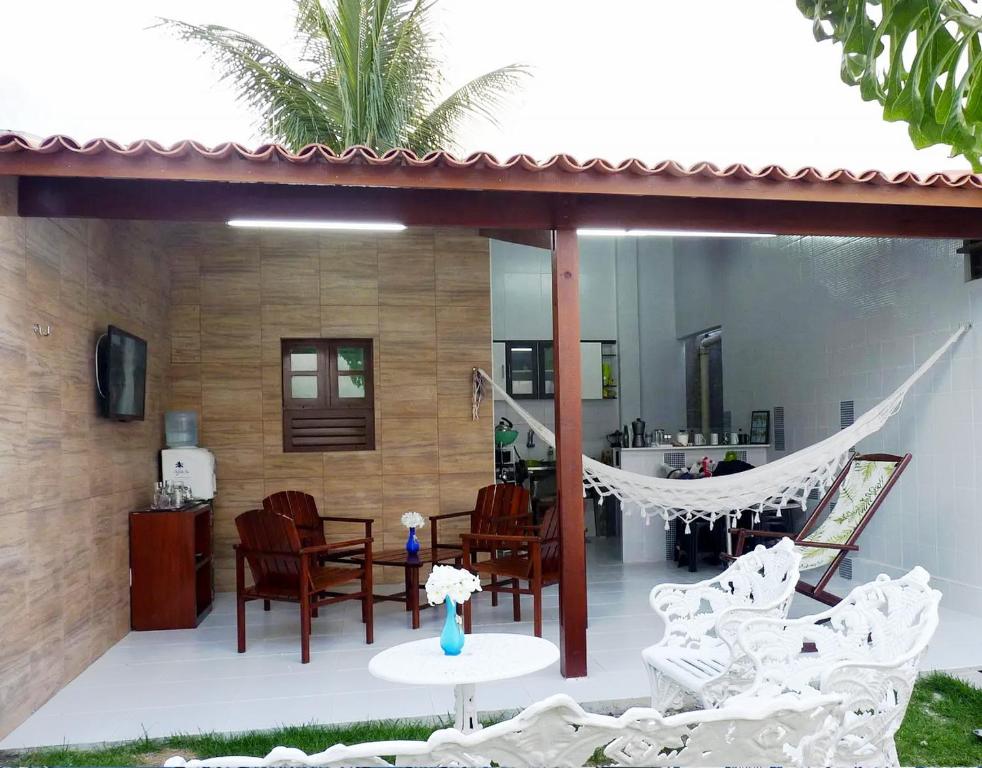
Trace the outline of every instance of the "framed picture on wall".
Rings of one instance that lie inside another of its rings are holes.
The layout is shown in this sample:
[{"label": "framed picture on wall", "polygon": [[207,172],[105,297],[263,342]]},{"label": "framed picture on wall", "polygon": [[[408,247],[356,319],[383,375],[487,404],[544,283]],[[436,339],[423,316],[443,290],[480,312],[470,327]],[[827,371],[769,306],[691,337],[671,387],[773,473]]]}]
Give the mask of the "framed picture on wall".
[{"label": "framed picture on wall", "polygon": [[756,410],[752,412],[751,419],[749,444],[764,445],[769,443],[770,431],[770,411],[766,410]]}]

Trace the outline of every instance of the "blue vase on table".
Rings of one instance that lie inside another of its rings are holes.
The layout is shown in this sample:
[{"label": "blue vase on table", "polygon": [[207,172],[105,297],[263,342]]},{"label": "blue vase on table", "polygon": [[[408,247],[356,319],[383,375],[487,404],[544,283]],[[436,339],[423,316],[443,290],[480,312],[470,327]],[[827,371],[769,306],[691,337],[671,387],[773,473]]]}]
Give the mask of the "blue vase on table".
[{"label": "blue vase on table", "polygon": [[456,605],[449,596],[445,598],[446,616],[444,626],[440,636],[440,646],[446,655],[456,656],[460,654],[464,645],[465,637],[462,627],[458,624],[457,620]]},{"label": "blue vase on table", "polygon": [[409,527],[409,533],[406,544],[406,552],[412,555],[419,553],[420,548],[420,543],[416,535],[416,531],[415,527]]}]

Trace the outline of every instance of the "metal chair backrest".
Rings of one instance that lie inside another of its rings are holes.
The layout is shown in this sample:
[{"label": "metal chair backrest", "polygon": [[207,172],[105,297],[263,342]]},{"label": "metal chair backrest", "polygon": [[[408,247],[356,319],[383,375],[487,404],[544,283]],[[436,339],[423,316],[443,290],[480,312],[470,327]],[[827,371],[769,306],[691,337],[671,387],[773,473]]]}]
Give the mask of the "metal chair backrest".
[{"label": "metal chair backrest", "polygon": [[[235,522],[242,547],[247,551],[246,558],[253,576],[254,583],[258,586],[285,589],[299,588],[301,540],[294,522],[290,517],[255,508],[236,516]],[[256,552],[279,553],[266,556],[247,553]]]},{"label": "metal chair backrest", "polygon": [[292,518],[295,524],[303,546],[318,546],[326,543],[323,524],[318,512],[316,502],[313,496],[301,491],[287,490],[268,495],[263,501],[263,507],[266,511]]}]

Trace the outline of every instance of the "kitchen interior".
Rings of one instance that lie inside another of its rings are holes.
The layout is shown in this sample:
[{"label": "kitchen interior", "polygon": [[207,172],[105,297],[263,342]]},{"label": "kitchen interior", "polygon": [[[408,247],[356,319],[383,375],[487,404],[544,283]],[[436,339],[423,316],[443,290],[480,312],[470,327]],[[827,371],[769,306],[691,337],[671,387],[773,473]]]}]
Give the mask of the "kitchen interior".
[{"label": "kitchen interior", "polygon": [[[584,453],[603,462],[648,475],[689,479],[766,463],[770,447],[770,411],[730,411],[724,395],[722,366],[725,329],[720,325],[681,329],[677,322],[676,249],[672,237],[580,236],[581,366]],[[491,240],[493,380],[536,419],[553,429],[554,401],[550,251],[529,246]],[[716,564],[725,545],[721,530],[697,533],[696,558],[683,542],[683,532],[645,523],[640,511],[594,495],[584,499],[588,546],[625,562],[654,562],[677,559],[694,570],[704,561]],[[556,496],[554,452],[498,393],[494,395],[496,480],[524,484],[530,491],[534,511]],[[713,252],[713,238],[693,238],[687,247],[701,245],[707,254]],[[691,273],[681,287],[688,292],[700,275]]]}]

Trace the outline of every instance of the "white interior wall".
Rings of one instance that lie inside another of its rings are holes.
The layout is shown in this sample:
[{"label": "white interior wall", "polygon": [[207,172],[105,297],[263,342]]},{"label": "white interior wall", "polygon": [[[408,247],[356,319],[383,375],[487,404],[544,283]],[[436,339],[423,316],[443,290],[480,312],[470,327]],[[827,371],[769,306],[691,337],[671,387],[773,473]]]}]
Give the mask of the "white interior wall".
[{"label": "white interior wall", "polygon": [[641,412],[650,430],[661,428],[673,434],[685,423],[684,378],[682,346],[678,341],[676,292],[675,287],[677,279],[672,239],[663,238],[635,238],[638,251],[637,261],[638,315],[640,330],[640,354]]},{"label": "white interior wall", "polygon": [[[552,338],[551,254],[549,250],[491,240],[491,280],[493,337],[494,341],[513,340],[544,340]],[[580,266],[581,338],[585,340],[619,340],[618,287],[615,262],[619,242],[622,250],[634,248],[633,241],[605,238],[580,238]],[[597,458],[607,443],[605,436],[617,428],[621,421],[619,400],[583,400],[583,452]],[[518,453],[525,458],[545,459],[548,446],[536,436],[534,449],[524,447],[528,425],[505,402],[495,401],[495,419],[505,416],[513,422],[523,437],[517,443]],[[550,428],[554,428],[554,400],[523,400],[523,407]],[[625,364],[628,376],[637,379],[637,360],[629,354]]]},{"label": "white interior wall", "polygon": [[954,253],[960,242],[855,238],[780,237],[722,241],[676,240],[675,249],[677,331],[681,335],[719,324],[724,328],[724,397],[735,427],[747,428],[751,409],[785,408],[787,452],[797,450],[839,430],[839,401],[854,400],[857,415],[868,409],[906,377],[962,322],[975,322],[975,327],[908,396],[901,412],[880,432],[857,446],[862,451],[912,452],[914,460],[861,539],[861,551],[854,557],[854,580],[866,580],[883,571],[896,575],[921,564],[937,579],[948,607],[982,614],[982,436],[977,436],[982,422],[982,284],[964,282],[963,258]]}]

